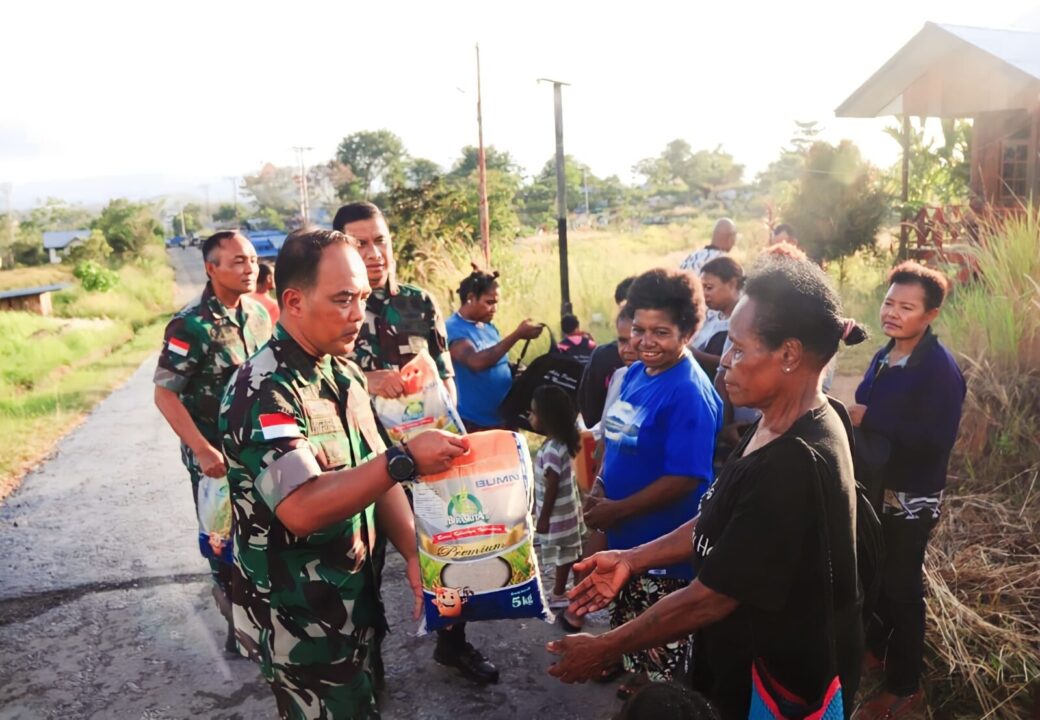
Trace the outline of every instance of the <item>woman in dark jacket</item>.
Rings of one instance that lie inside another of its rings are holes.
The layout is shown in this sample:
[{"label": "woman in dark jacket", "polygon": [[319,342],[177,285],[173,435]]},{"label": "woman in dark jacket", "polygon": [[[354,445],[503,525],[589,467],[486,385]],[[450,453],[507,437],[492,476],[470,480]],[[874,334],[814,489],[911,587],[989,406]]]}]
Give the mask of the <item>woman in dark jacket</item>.
[{"label": "woman in dark jacket", "polygon": [[966,387],[961,371],[950,353],[931,330],[945,298],[949,283],[941,273],[909,261],[896,267],[889,275],[890,286],[880,311],[881,325],[890,340],[874,357],[856,393],[856,404],[849,411],[857,430],[860,467],[870,467],[877,479],[874,496],[880,500],[886,551],[882,585],[876,616],[868,628],[868,668],[885,670],[885,689],[857,713],[858,720],[893,720],[916,711],[924,700],[919,688],[925,635],[925,611],[922,567],[928,538],[938,520],[950,454],[956,439]]},{"label": "woman in dark jacket", "polygon": [[840,415],[820,391],[821,373],[845,336],[848,342],[864,338],[862,332],[847,333],[839,300],[820,269],[807,262],[782,258],[769,260],[752,275],[729,323],[730,349],[722,356],[726,386],[735,405],[759,408],[763,417],[752,425],[701,502],[699,514],[668,535],[630,549],[601,552],[575,566],[591,574],[570,593],[572,611],[583,614],[606,606],[630,578],[647,569],[690,560],[698,573],[692,584],[663,598],[636,618],[600,636],[576,635],[549,643],[548,651],[559,656],[549,672],[566,683],[590,679],[622,654],[658,646],[695,632],[693,682],[727,720],[747,719],[752,692],[752,664],[760,664],[785,689],[811,702],[822,697],[839,675],[848,713],[857,686],[863,647],[855,553],[855,480],[848,436]]}]

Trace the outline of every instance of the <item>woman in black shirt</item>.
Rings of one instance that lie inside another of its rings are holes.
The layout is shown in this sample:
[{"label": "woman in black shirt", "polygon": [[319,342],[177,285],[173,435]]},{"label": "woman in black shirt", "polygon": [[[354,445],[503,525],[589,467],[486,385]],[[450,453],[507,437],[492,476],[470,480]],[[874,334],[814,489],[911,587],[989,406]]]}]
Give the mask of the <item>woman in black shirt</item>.
[{"label": "woman in black shirt", "polygon": [[702,501],[699,516],[663,538],[629,550],[601,552],[575,567],[592,573],[572,593],[571,611],[582,614],[604,607],[631,576],[647,568],[691,559],[698,575],[692,584],[658,602],[640,617],[601,636],[576,635],[549,643],[548,651],[560,656],[549,672],[565,682],[586,681],[620,654],[658,645],[695,632],[694,687],[706,694],[725,719],[747,718],[751,692],[751,667],[756,658],[780,685],[810,702],[822,696],[836,672],[841,678],[848,716],[858,683],[862,645],[855,549],[855,489],[849,441],[841,417],[821,392],[821,374],[843,338],[848,343],[862,341],[864,334],[842,319],[839,299],[820,269],[805,261],[771,258],[748,280],[744,296],[732,315],[729,332],[733,346],[723,357],[727,389],[735,405],[760,408],[763,417],[751,427]]}]

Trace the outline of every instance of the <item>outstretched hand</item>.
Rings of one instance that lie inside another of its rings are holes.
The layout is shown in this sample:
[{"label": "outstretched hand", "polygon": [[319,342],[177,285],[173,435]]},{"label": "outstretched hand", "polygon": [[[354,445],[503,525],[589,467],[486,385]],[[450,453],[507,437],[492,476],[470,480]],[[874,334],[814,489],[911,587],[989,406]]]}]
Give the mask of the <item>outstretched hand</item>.
[{"label": "outstretched hand", "polygon": [[601,677],[603,672],[617,659],[605,650],[603,636],[594,636],[587,634],[575,634],[547,643],[546,650],[557,657],[556,662],[549,667],[548,673],[565,683],[585,682],[591,679]]},{"label": "outstretched hand", "polygon": [[576,563],[573,567],[575,574],[590,573],[580,583],[569,591],[567,595],[571,602],[568,610],[579,617],[606,607],[629,581],[633,574],[631,566],[620,551],[603,551]]}]

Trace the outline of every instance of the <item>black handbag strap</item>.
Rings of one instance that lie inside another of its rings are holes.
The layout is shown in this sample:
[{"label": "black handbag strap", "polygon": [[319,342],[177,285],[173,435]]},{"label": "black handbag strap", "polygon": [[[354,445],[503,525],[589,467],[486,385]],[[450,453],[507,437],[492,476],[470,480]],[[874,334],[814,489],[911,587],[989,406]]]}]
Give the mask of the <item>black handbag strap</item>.
[{"label": "black handbag strap", "polygon": [[[545,323],[539,323],[538,326],[545,328],[549,335],[550,345],[548,353],[556,352],[557,345],[555,337],[550,327]],[[526,339],[522,346],[520,354],[514,364],[519,365],[523,362],[532,339]]]},{"label": "black handbag strap", "polygon": [[812,459],[816,480],[813,484],[816,501],[817,517],[822,520],[817,523],[823,578],[825,627],[827,636],[828,654],[828,672],[830,678],[838,674],[838,668],[836,642],[833,559],[830,540],[830,515],[827,510],[824,488],[826,465],[822,456],[800,437],[797,441],[802,444]]}]

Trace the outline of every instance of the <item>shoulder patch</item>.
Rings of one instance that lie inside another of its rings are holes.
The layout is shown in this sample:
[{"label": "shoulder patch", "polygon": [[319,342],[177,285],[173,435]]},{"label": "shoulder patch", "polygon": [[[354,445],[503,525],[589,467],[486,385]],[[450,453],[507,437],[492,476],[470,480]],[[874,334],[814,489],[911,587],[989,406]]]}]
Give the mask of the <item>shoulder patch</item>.
[{"label": "shoulder patch", "polygon": [[283,438],[287,438],[302,437],[296,419],[284,413],[267,413],[259,415],[258,419],[265,440],[271,440]]}]

